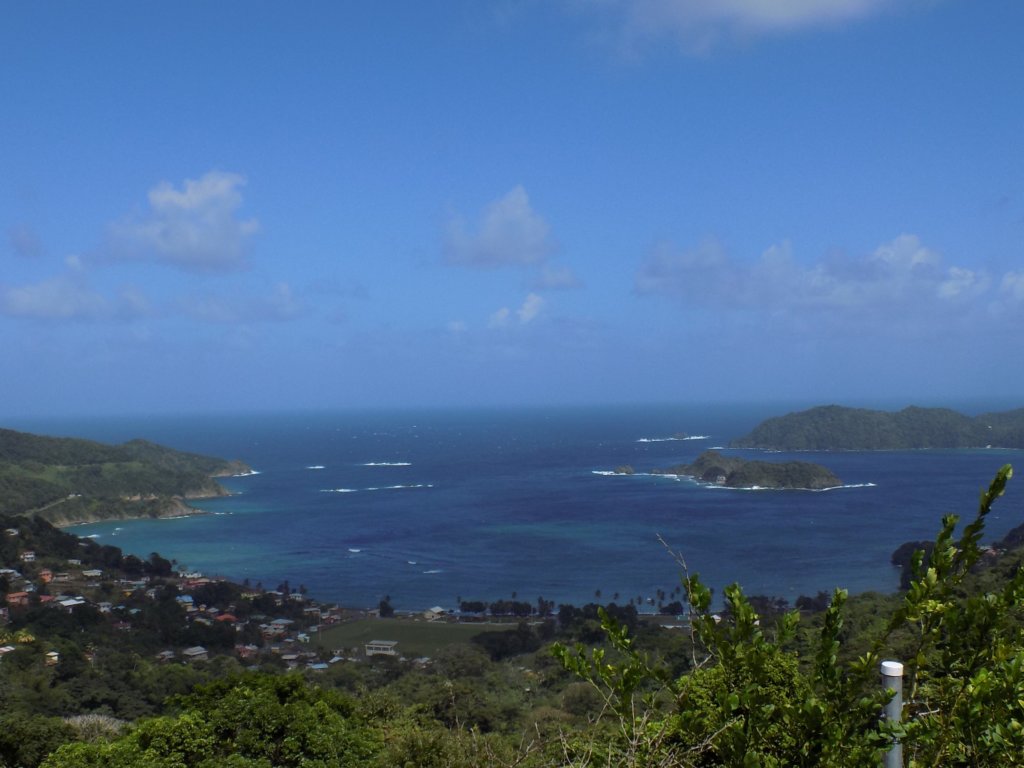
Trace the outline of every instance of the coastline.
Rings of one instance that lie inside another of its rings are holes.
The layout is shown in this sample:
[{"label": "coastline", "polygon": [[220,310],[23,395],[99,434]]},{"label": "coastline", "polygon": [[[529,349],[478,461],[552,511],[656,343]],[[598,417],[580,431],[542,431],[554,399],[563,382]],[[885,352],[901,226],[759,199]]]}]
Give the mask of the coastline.
[{"label": "coastline", "polygon": [[[186,503],[183,497],[173,497],[169,499],[140,499],[137,503],[158,502],[155,511],[145,511],[133,513],[125,510],[119,510],[109,513],[85,515],[77,516],[69,520],[63,520],[59,516],[55,519],[42,515],[56,527],[63,529],[92,524],[119,520],[123,521],[157,519],[177,519],[211,514],[210,513]],[[189,496],[188,499],[217,498],[214,496]],[[136,500],[127,500],[131,503]]]}]

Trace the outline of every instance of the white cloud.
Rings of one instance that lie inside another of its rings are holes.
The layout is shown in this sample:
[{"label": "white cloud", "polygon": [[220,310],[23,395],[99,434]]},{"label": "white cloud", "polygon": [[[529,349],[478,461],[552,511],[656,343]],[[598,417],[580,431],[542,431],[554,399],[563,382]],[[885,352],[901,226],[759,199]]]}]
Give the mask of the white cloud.
[{"label": "white cloud", "polygon": [[941,299],[954,299],[962,297],[974,298],[984,293],[990,285],[990,279],[986,274],[963,268],[951,267],[948,272],[948,277],[938,285],[937,294]]},{"label": "white cloud", "polygon": [[0,286],[0,314],[37,320],[54,321],[91,321],[111,319],[132,319],[149,313],[149,305],[144,296],[134,288],[125,288],[113,299],[109,299],[91,288],[80,274],[65,274],[35,283],[19,286]]},{"label": "white cloud", "polygon": [[723,39],[790,32],[794,30],[857,20],[891,8],[895,5],[906,4],[905,0],[813,0],[598,0],[594,2],[576,2],[575,7],[595,18],[603,34],[622,50],[632,53],[653,41],[667,38],[677,41],[682,48],[690,52],[705,52]]},{"label": "white cloud", "polygon": [[493,329],[498,328],[506,328],[513,324],[513,318],[521,325],[527,325],[537,318],[545,303],[543,297],[535,293],[529,293],[520,307],[514,311],[506,307],[502,307],[491,315],[488,322],[488,327]]},{"label": "white cloud", "polygon": [[236,215],[242,201],[239,190],[245,183],[244,177],[233,173],[211,171],[197,180],[187,179],[179,190],[165,180],[148,193],[149,208],[144,214],[128,218],[111,226],[109,230],[111,255],[116,258],[147,260],[165,264],[191,271],[219,271],[240,269],[245,265],[245,250],[248,238],[259,229],[257,219],[241,219]]},{"label": "white cloud", "polygon": [[1000,294],[1008,298],[1012,301],[1024,303],[1024,271],[1012,271],[1006,273],[1002,278],[999,289]]},{"label": "white cloud", "polygon": [[488,324],[488,328],[503,328],[509,325],[511,313],[507,307],[503,307],[492,314],[489,319]]},{"label": "white cloud", "polygon": [[689,307],[710,307],[720,310],[792,317],[816,313],[835,321],[853,316],[881,318],[942,315],[951,309],[969,306],[987,292],[992,282],[986,273],[955,266],[946,266],[940,254],[922,244],[917,236],[904,234],[859,258],[834,258],[807,265],[798,264],[787,241],[769,248],[754,262],[743,262],[732,258],[718,241],[710,238],[691,250],[680,250],[666,243],[657,246],[639,268],[634,285],[638,294],[668,296]]},{"label": "white cloud", "polygon": [[461,320],[452,320],[447,323],[447,328],[450,333],[455,334],[464,334],[467,330],[467,324]]},{"label": "white cloud", "polygon": [[193,296],[179,302],[178,309],[187,316],[203,322],[218,324],[239,324],[288,321],[296,318],[302,314],[304,308],[302,303],[296,298],[290,285],[286,283],[278,283],[266,297],[242,297],[210,294],[199,296]]},{"label": "white cloud", "polygon": [[530,293],[526,298],[522,306],[517,311],[517,315],[521,324],[527,324],[533,321],[539,314],[544,304],[544,299],[540,296],[534,293]]},{"label": "white cloud", "polygon": [[547,221],[532,209],[527,193],[522,186],[516,186],[504,196],[487,206],[475,231],[467,231],[465,221],[455,216],[448,222],[443,243],[445,260],[448,264],[478,267],[494,267],[538,264],[546,259],[554,250]]},{"label": "white cloud", "polygon": [[63,276],[28,285],[5,288],[0,292],[0,310],[6,315],[49,320],[95,319],[109,314],[110,308],[107,300],[80,282],[66,276]]}]

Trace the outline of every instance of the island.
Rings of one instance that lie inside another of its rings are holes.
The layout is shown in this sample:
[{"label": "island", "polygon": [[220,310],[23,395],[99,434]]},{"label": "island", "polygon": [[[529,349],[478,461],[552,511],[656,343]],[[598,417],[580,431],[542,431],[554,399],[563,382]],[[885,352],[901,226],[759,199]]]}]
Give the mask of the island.
[{"label": "island", "polygon": [[214,478],[252,472],[244,463],[179,451],[142,440],[133,440],[120,445],[109,445],[84,439],[43,436],[0,428],[0,514],[36,515],[60,526],[110,519],[170,517],[201,513],[186,502],[191,499],[210,498],[229,494]]},{"label": "island", "polygon": [[692,464],[683,464],[664,469],[654,469],[651,473],[689,477],[702,483],[740,489],[771,489],[822,490],[842,486],[842,481],[824,466],[807,462],[787,462],[777,463],[744,459],[725,455],[715,450],[704,451]]},{"label": "island", "polygon": [[769,419],[761,423],[749,434],[730,443],[730,447],[793,451],[886,450],[944,449],[999,447],[1004,448],[1024,448],[1024,408],[1002,412],[987,413],[972,417],[944,408],[926,408],[911,406],[895,412],[828,405]]}]

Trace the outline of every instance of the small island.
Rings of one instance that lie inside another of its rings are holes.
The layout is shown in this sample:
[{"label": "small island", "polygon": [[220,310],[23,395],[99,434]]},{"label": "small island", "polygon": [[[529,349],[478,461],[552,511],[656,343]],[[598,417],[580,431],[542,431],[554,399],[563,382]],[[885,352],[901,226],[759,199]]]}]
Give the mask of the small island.
[{"label": "small island", "polygon": [[689,477],[699,482],[737,489],[768,489],[823,490],[842,486],[842,481],[824,466],[807,462],[791,462],[777,463],[747,460],[737,457],[726,456],[715,450],[704,451],[692,464],[683,464],[664,469],[652,469],[652,474],[675,475]]},{"label": "small island", "polygon": [[42,436],[0,428],[0,514],[32,514],[61,526],[112,519],[173,517],[201,513],[188,504],[186,500],[222,496],[229,494],[214,478],[252,472],[244,463],[178,451],[143,440],[133,440],[120,445],[108,445],[84,439]]}]

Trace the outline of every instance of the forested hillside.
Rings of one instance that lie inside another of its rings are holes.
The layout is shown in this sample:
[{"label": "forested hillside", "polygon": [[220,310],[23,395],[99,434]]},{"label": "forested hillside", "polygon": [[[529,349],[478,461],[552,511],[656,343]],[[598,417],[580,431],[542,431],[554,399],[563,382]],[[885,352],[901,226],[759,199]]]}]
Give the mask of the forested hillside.
[{"label": "forested hillside", "polygon": [[731,447],[779,450],[901,450],[936,448],[979,448],[983,447],[1024,448],[1024,409],[970,417],[948,409],[909,407],[897,412],[892,412],[828,405],[772,418],[761,423],[747,436],[732,441]]},{"label": "forested hillside", "polygon": [[182,498],[219,495],[225,492],[212,477],[244,470],[244,465],[215,458],[177,451],[138,439],[115,447],[83,439],[46,437],[0,428],[0,514],[36,512],[56,522],[67,522],[96,517],[154,515],[166,510],[174,497]]}]

